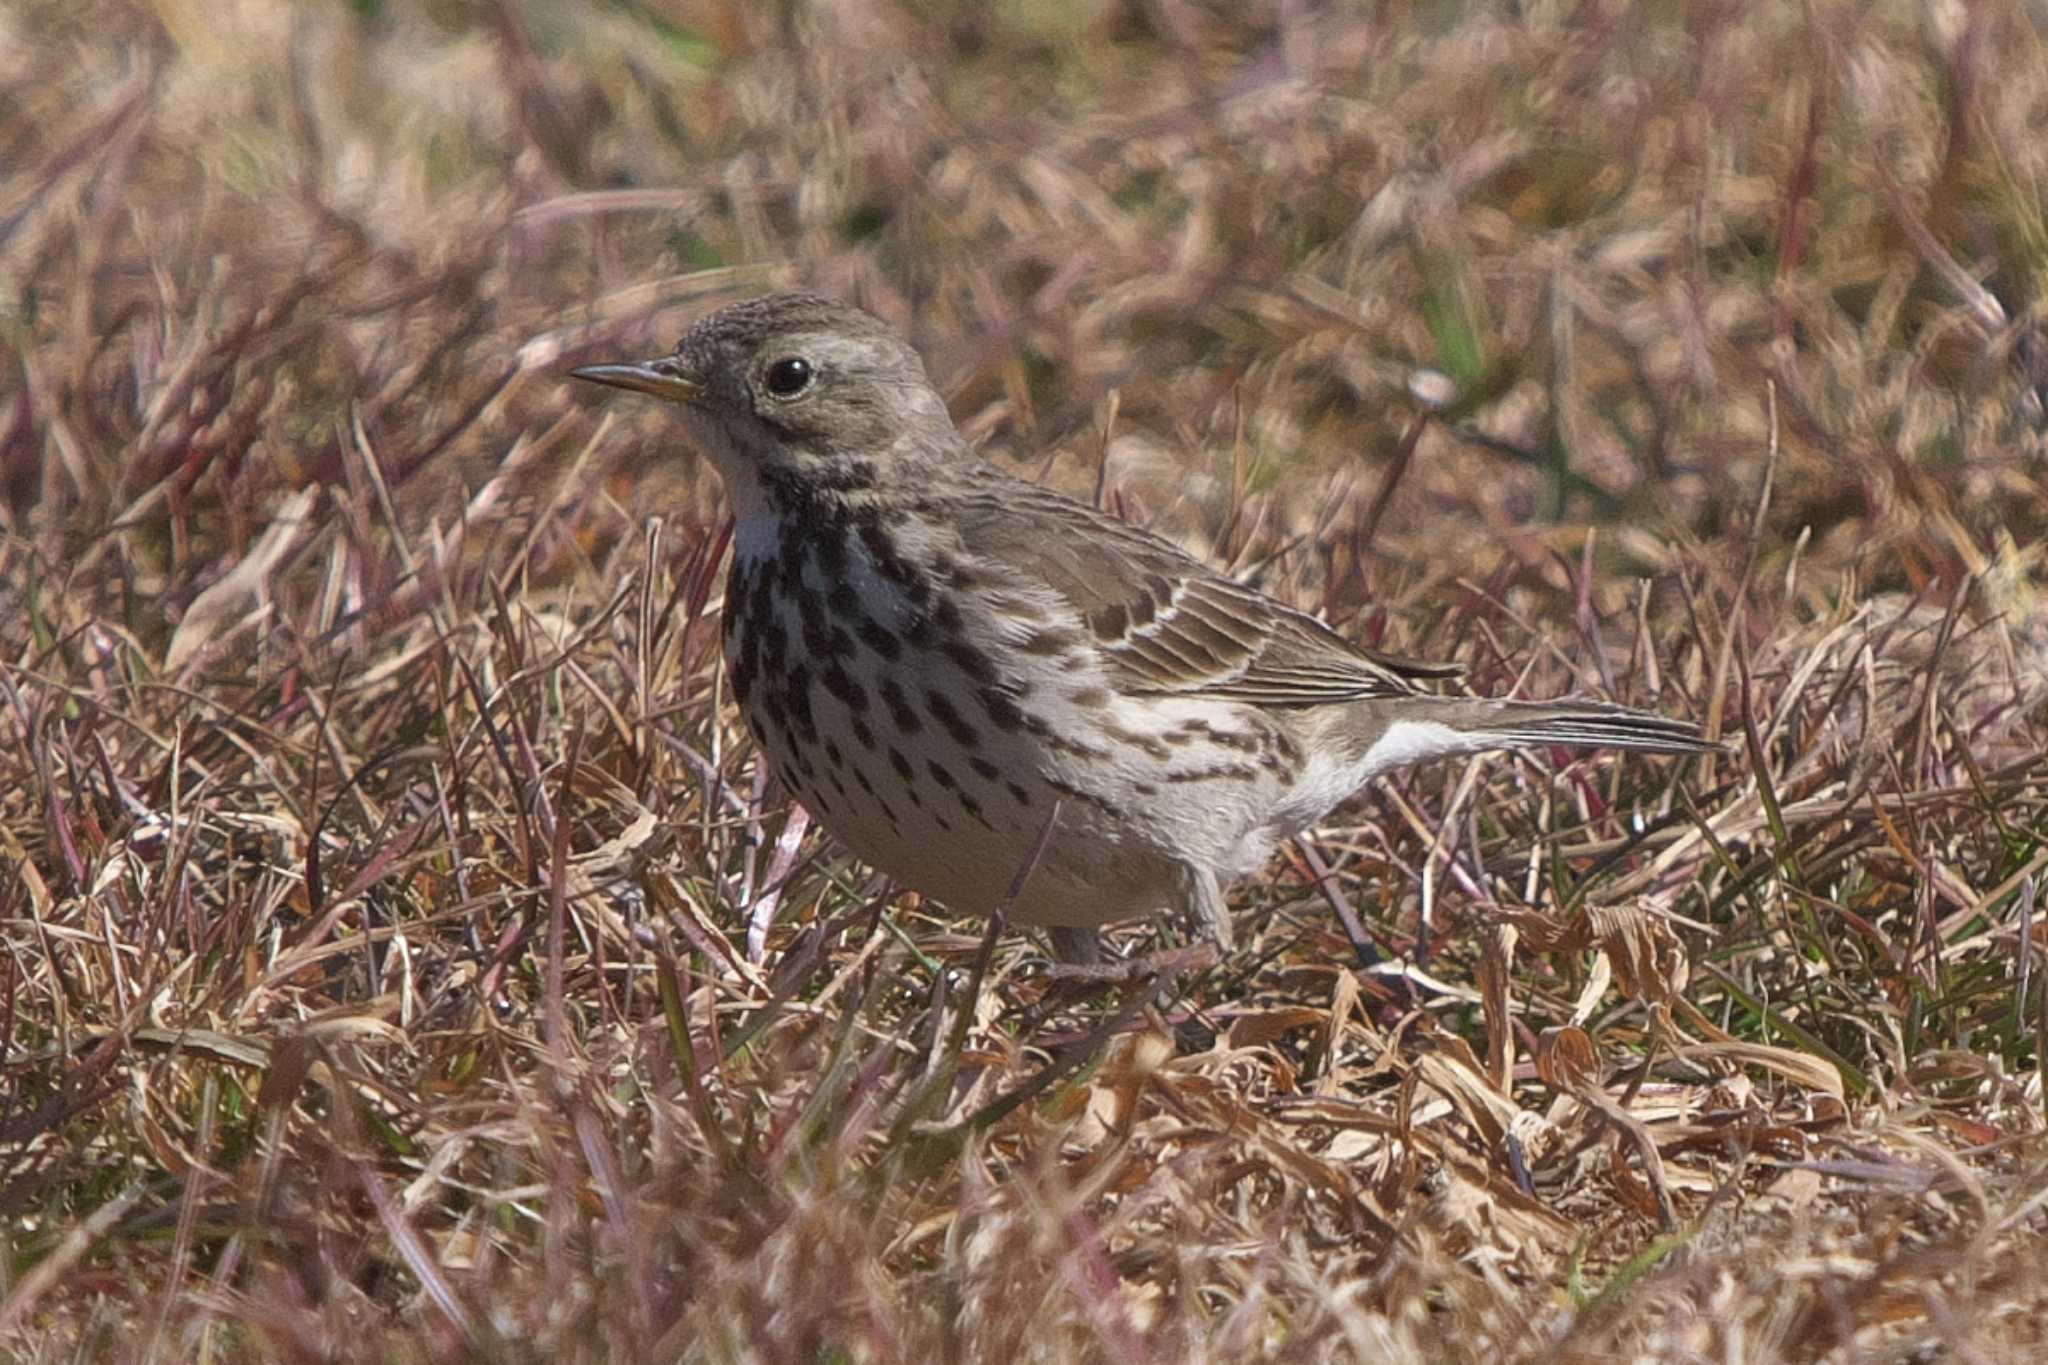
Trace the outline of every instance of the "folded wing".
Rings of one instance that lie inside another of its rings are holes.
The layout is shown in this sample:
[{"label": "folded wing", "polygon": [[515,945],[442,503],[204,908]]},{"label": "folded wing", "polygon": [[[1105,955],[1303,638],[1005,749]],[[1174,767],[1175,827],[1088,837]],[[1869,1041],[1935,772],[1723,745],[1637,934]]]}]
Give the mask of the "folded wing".
[{"label": "folded wing", "polygon": [[1316,620],[1212,571],[1177,548],[1127,523],[1028,483],[1002,478],[962,508],[958,527],[970,551],[1063,597],[1091,633],[1116,684],[1132,694],[1209,696],[1271,706],[1305,706],[1414,695],[1421,680],[1455,676],[1458,666],[1405,660],[1353,645]]}]

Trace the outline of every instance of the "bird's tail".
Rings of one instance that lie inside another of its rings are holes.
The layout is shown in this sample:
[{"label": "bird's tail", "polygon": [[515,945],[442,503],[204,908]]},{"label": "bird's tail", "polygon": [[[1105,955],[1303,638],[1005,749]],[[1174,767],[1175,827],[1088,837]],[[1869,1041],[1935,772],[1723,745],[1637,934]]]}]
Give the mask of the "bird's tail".
[{"label": "bird's tail", "polygon": [[1705,738],[1697,723],[1603,702],[1566,700],[1553,702],[1508,701],[1476,704],[1448,721],[1488,747],[1517,748],[1551,745],[1607,748],[1674,754],[1712,751],[1719,747]]},{"label": "bird's tail", "polygon": [[1694,723],[1603,702],[1570,699],[1546,702],[1433,696],[1412,696],[1359,707],[1340,714],[1335,747],[1345,758],[1344,778],[1356,785],[1390,770],[1443,757],[1505,749],[1531,749],[1553,746],[1621,749],[1666,754],[1684,754],[1717,750]]}]

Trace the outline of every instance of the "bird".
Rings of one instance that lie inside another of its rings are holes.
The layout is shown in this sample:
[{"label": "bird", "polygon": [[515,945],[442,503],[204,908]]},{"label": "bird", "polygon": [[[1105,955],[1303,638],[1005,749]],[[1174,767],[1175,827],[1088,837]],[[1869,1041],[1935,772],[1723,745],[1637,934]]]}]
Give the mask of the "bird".
[{"label": "bird", "polygon": [[1382,773],[1447,756],[1548,746],[1597,747],[1679,755],[1715,749],[1692,722],[1594,700],[1503,700],[1434,691],[1459,666],[1408,660],[1352,643],[1319,620],[1209,567],[1154,533],[987,462],[960,435],[917,350],[886,322],[859,307],[808,292],[778,292],[729,304],[695,321],[669,356],[575,368],[572,377],[670,402],[689,441],[717,467],[735,523],[720,626],[730,693],[775,777],[855,857],[962,916],[994,914],[1048,931],[1054,956],[1069,965],[1101,962],[1100,927],[1137,917],[1179,914],[1226,952],[1233,942],[1224,888],[1259,871],[1276,849]]}]

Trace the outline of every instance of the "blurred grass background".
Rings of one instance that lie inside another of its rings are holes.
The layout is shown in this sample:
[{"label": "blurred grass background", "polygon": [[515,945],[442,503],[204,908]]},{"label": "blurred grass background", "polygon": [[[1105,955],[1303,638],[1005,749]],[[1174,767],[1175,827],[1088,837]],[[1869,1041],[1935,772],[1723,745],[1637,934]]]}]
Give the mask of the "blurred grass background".
[{"label": "blurred grass background", "polygon": [[[2048,869],[2048,610],[2042,606],[2048,14],[2036,0],[1568,3],[536,3],[12,2],[0,19],[0,1340],[17,1359],[2031,1359],[2044,1336],[2041,878]],[[655,410],[572,389],[570,365],[658,353],[702,310],[790,282],[853,298],[903,326],[989,458],[1111,505],[1374,644],[1463,661],[1475,689],[1596,692],[1702,719],[1732,747],[1702,763],[1491,759],[1382,783],[1237,898],[1246,946],[1162,1017],[1137,989],[1080,1000],[1049,988],[1039,946],[895,897],[820,844],[763,778],[723,699],[715,652],[724,513],[716,483]],[[1341,906],[1389,959],[1364,966],[1337,925]]]}]

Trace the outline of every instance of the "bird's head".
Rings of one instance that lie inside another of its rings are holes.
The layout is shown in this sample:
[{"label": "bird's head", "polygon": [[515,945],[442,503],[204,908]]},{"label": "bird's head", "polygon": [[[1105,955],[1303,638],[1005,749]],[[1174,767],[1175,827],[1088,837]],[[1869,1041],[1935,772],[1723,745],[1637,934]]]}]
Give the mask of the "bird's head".
[{"label": "bird's head", "polygon": [[669,356],[644,361],[585,366],[572,371],[573,376],[676,403],[690,434],[719,468],[736,509],[745,516],[755,496],[774,498],[793,491],[853,493],[880,482],[922,477],[965,449],[915,350],[879,318],[850,305],[810,294],[778,293],[730,305],[694,323]]}]

